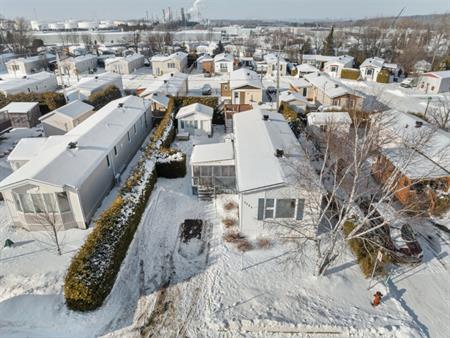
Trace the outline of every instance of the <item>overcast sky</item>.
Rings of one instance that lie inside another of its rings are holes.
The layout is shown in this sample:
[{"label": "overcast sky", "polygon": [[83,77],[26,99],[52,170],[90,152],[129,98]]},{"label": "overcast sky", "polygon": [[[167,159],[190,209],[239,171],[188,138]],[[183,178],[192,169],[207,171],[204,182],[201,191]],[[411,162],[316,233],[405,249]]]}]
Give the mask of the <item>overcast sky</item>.
[{"label": "overcast sky", "polygon": [[[199,7],[204,18],[253,19],[321,19],[328,18],[335,19],[358,18],[396,15],[402,8],[406,6],[405,15],[445,13],[450,11],[450,0],[200,0]],[[192,6],[194,0],[57,0],[0,0],[0,14],[7,17],[24,16],[28,18],[41,20],[76,19],[120,19],[143,18],[148,10],[150,16],[161,16],[162,8],[171,6],[173,11],[183,7],[187,10]]]}]

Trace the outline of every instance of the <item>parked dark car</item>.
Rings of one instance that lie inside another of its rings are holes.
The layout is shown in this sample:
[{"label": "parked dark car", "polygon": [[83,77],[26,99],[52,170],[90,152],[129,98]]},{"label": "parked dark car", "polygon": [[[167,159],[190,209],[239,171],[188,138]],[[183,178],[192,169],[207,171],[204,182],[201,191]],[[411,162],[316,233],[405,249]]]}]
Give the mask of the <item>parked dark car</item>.
[{"label": "parked dark car", "polygon": [[417,235],[410,225],[406,223],[395,223],[390,225],[390,236],[395,250],[400,256],[404,256],[409,257],[413,259],[421,260],[423,256],[423,251],[417,239]]},{"label": "parked dark car", "polygon": [[205,84],[204,86],[203,84],[202,91],[202,95],[211,95],[212,93],[212,89],[211,85],[207,84]]}]

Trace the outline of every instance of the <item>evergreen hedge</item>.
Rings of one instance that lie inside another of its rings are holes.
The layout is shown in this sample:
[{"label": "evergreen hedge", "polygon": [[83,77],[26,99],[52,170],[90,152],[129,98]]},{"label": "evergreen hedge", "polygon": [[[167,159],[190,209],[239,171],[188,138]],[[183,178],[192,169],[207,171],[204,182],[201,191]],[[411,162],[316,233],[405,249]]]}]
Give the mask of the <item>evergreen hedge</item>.
[{"label": "evergreen hedge", "polygon": [[181,160],[166,160],[171,156],[181,152],[174,149],[163,149],[158,153],[158,158],[156,164],[156,172],[158,177],[169,178],[178,178],[185,177],[187,172],[186,165],[186,155],[183,153],[181,153]]},{"label": "evergreen hedge", "polygon": [[120,90],[115,86],[113,84],[102,91],[92,94],[85,102],[93,106],[94,106],[94,110],[98,110],[100,109],[107,104],[112,101],[122,97]]},{"label": "evergreen hedge", "polygon": [[383,69],[378,73],[376,81],[380,83],[389,83],[390,77],[390,72],[385,69]]},{"label": "evergreen hedge", "polygon": [[90,311],[99,308],[111,291],[124,258],[131,243],[157,179],[154,154],[161,147],[172,142],[174,133],[174,127],[173,118],[176,107],[172,98],[165,115],[161,122],[152,135],[140,161],[121,188],[119,193],[112,205],[100,215],[93,230],[89,235],[82,247],[73,258],[67,272],[64,283],[64,294],[67,305],[70,309],[78,311]]},{"label": "evergreen hedge", "polygon": [[21,93],[12,95],[8,95],[6,98],[3,94],[0,94],[0,109],[12,102],[39,102],[40,110],[43,115],[58,108],[65,105],[65,99],[63,94],[53,92],[49,92],[37,93],[32,92],[30,93]]},{"label": "evergreen hedge", "polygon": [[341,70],[341,78],[343,79],[358,80],[360,76],[360,71],[359,69],[345,68]]}]

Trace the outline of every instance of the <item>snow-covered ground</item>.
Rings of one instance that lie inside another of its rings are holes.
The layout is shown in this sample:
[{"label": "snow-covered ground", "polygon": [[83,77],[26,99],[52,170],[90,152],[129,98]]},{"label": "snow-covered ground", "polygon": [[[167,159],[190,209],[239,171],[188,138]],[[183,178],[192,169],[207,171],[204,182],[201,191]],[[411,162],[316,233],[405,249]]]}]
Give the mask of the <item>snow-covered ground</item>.
[{"label": "snow-covered ground", "polygon": [[[368,291],[368,280],[364,279],[352,255],[347,251],[324,277],[317,278],[312,275],[312,259],[296,265],[291,259],[291,245],[273,239],[270,248],[252,250],[241,255],[234,245],[222,242],[224,227],[221,220],[225,218],[236,219],[236,209],[224,211],[223,203],[233,200],[235,196],[221,196],[213,202],[202,202],[191,194],[189,169],[188,176],[178,179],[159,179],[110,296],[99,310],[83,314],[71,312],[65,306],[61,288],[64,271],[72,254],[71,248],[77,248],[88,232],[80,230],[69,231],[67,244],[61,257],[33,237],[38,236],[29,232],[26,236],[9,228],[5,208],[0,206],[2,229],[1,239],[10,238],[18,241],[35,240],[16,247],[2,250],[0,260],[0,336],[11,337],[125,337],[172,337],[179,336],[202,337],[276,337],[313,335],[318,337],[341,336],[374,337],[444,337],[448,334],[450,285],[448,281],[448,236],[433,240],[432,250],[425,238],[423,245],[425,254],[424,265],[396,270],[385,287],[381,282]],[[202,234],[202,242],[195,240],[182,244],[179,239],[180,225],[187,218],[202,219],[208,223]],[[217,142],[223,139],[222,128],[216,127],[213,138],[196,139],[173,144],[190,155],[193,144]],[[381,307],[374,308],[369,304],[376,289],[385,294]]]}]

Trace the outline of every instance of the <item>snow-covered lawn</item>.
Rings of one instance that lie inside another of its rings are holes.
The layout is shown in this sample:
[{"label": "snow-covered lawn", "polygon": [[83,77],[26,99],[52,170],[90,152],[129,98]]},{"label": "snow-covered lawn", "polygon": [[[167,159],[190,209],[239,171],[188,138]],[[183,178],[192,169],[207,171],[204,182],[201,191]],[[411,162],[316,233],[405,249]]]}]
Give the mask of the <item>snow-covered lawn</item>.
[{"label": "snow-covered lawn", "polygon": [[[0,280],[1,295],[0,310],[0,337],[94,337],[103,335],[109,337],[173,337],[177,336],[202,337],[266,337],[307,336],[307,332],[321,333],[313,336],[327,337],[331,335],[366,337],[445,337],[450,319],[447,298],[450,293],[447,267],[425,246],[425,263],[415,268],[403,269],[392,276],[387,288],[380,283],[370,290],[351,254],[346,252],[324,277],[317,278],[312,275],[312,256],[302,264],[294,264],[290,258],[291,245],[273,239],[270,249],[254,249],[242,255],[232,244],[223,243],[224,218],[236,218],[236,209],[224,210],[224,203],[235,200],[235,196],[221,196],[214,202],[203,202],[191,195],[190,172],[188,168],[188,176],[178,179],[159,179],[111,293],[102,307],[98,311],[82,314],[71,312],[65,307],[61,288],[62,277],[71,254],[69,251],[59,259],[51,249],[38,254],[43,258],[27,261],[27,256],[16,257],[16,263],[4,261],[4,252],[14,252],[34,243],[11,249],[4,249],[0,258],[1,275]],[[202,234],[203,243],[196,240],[181,245],[179,238],[180,224],[187,218],[204,220],[208,224]],[[193,144],[216,142],[224,137],[217,127],[213,137],[174,143],[190,157]],[[370,302],[375,289],[385,294],[381,307],[372,308]],[[444,240],[438,250],[441,256],[448,256],[448,248]],[[70,233],[70,239],[82,241],[83,237]]]}]

